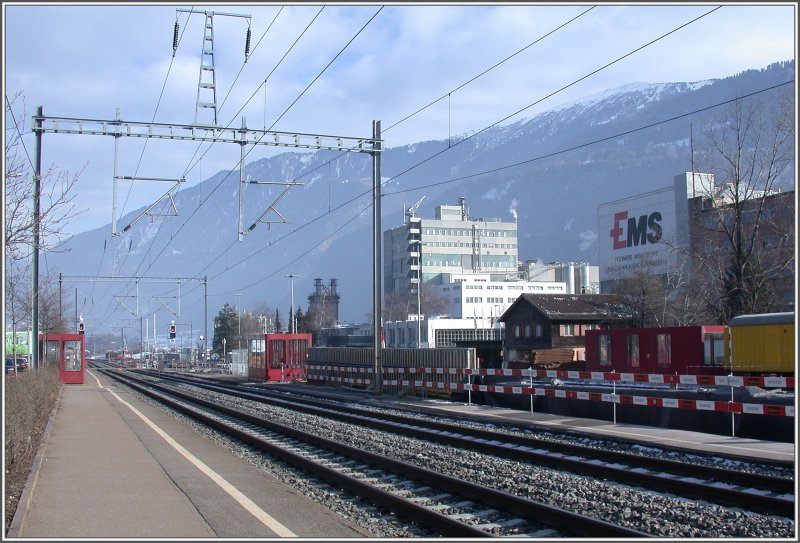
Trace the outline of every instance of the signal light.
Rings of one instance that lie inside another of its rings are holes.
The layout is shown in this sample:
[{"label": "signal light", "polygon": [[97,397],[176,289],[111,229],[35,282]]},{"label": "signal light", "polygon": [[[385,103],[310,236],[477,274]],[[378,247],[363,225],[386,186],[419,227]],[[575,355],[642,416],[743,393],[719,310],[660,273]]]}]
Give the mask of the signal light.
[{"label": "signal light", "polygon": [[80,322],[78,326],[78,330],[79,334],[84,334],[85,331],[83,322]]},{"label": "signal light", "polygon": [[176,326],[173,324],[171,324],[169,328],[170,339],[175,339],[176,335]]}]

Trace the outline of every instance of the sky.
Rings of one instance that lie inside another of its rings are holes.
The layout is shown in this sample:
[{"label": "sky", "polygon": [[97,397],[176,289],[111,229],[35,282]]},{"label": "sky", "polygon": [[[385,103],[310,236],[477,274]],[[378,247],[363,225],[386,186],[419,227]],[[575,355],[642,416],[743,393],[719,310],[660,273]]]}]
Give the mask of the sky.
[{"label": "sky", "polygon": [[[206,5],[178,4],[38,4],[4,2],[3,82],[6,104],[12,103],[13,118],[6,111],[5,128],[24,121],[23,142],[31,157],[35,147],[29,125],[38,105],[47,117],[112,120],[118,114],[127,121],[187,124],[211,122],[210,109],[196,110],[197,99],[210,100],[210,91],[198,91],[205,15],[180,10],[213,11],[214,63],[219,125],[319,134],[370,138],[373,120],[381,120],[385,148],[473,132],[503,120],[505,124],[580,98],[632,83],[692,82],[725,77],[795,57],[796,4],[553,4],[549,5],[443,4],[282,5],[257,3]],[[111,224],[113,200],[114,142],[109,136],[44,134],[42,165],[80,176],[75,188],[80,202],[90,202],[65,228],[70,235]],[[118,158],[118,175],[175,179],[185,177],[188,187],[221,171],[238,168],[240,151],[235,144],[198,147],[198,143],[122,138]],[[164,184],[138,181],[134,185],[119,182],[118,215],[149,205],[165,191]],[[283,148],[261,146],[247,155],[249,161],[287,151]],[[245,44],[248,26],[251,32],[250,55],[245,63]],[[180,40],[173,56],[173,34],[177,19]]]}]

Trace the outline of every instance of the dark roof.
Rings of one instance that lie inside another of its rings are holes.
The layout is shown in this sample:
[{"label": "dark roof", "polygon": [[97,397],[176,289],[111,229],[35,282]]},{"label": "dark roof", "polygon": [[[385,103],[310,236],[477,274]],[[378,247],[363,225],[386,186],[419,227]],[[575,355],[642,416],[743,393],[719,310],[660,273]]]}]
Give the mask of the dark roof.
[{"label": "dark roof", "polygon": [[506,322],[507,317],[515,311],[519,304],[530,304],[552,321],[560,321],[617,320],[623,320],[627,318],[628,314],[620,296],[609,294],[521,294],[498,320],[502,322]]}]

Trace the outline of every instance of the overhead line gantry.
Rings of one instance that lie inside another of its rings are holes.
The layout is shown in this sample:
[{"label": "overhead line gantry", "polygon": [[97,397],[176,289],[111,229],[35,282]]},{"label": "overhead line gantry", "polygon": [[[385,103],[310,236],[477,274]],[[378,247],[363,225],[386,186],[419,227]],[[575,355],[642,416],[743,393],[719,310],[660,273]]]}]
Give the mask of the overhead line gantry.
[{"label": "overhead line gantry", "polygon": [[[114,138],[116,147],[121,137],[132,137],[231,143],[240,144],[241,158],[239,163],[240,175],[240,204],[238,238],[241,242],[246,234],[243,225],[243,195],[246,184],[245,169],[245,149],[247,145],[260,145],[364,153],[370,154],[372,158],[373,190],[373,317],[374,395],[382,395],[381,332],[382,328],[381,307],[382,240],[381,227],[381,156],[383,149],[381,137],[381,121],[372,120],[372,137],[365,138],[293,132],[284,132],[247,128],[244,117],[240,128],[221,127],[208,125],[122,121],[117,111],[117,119],[110,120],[47,116],[43,115],[43,106],[38,106],[36,114],[32,118],[32,130],[36,137],[37,156],[42,152],[42,137],[44,133],[54,133],[109,136]],[[117,237],[117,217],[112,216],[112,235]],[[40,178],[41,166],[37,159],[34,176]],[[38,250],[34,250],[33,268],[38,268]],[[38,364],[38,349],[34,346],[33,353],[34,363]],[[116,159],[114,165],[114,183],[118,182]],[[34,292],[38,287],[38,277],[34,277]],[[38,304],[34,303],[33,314],[38,313]],[[38,315],[33,315],[34,324],[38,321]]]}]

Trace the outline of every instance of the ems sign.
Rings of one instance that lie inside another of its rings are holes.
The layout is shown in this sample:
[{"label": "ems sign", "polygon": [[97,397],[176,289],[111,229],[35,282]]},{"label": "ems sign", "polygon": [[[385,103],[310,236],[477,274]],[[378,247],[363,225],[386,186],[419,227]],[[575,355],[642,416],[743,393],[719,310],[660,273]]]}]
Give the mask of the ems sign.
[{"label": "ems sign", "polygon": [[676,232],[675,190],[671,187],[598,206],[598,260],[601,281],[605,281],[630,277],[644,268],[649,274],[662,274],[668,271],[674,256],[669,248],[670,241],[674,241]]},{"label": "ems sign", "polygon": [[629,211],[623,211],[614,214],[614,222],[613,227],[610,231],[610,235],[613,241],[613,249],[616,250],[642,245],[658,243],[661,239],[662,235],[662,229],[661,225],[662,217],[661,213],[657,211],[649,214],[640,215],[639,217],[629,217]]}]

